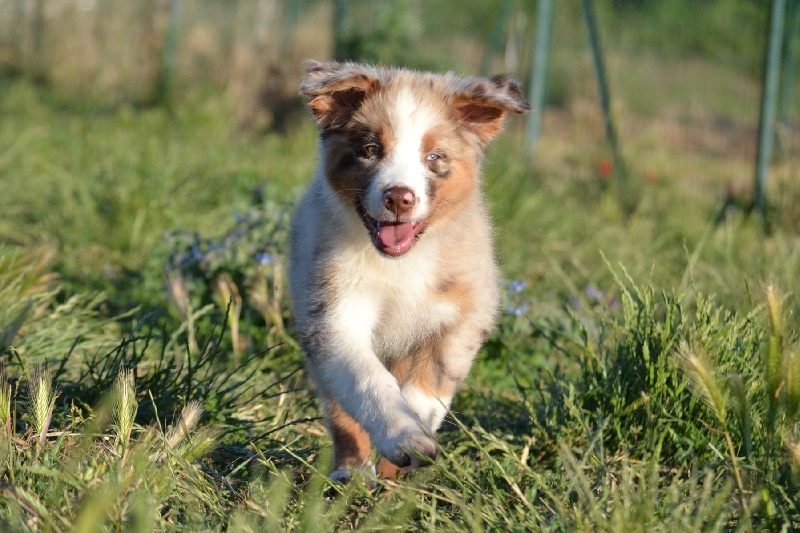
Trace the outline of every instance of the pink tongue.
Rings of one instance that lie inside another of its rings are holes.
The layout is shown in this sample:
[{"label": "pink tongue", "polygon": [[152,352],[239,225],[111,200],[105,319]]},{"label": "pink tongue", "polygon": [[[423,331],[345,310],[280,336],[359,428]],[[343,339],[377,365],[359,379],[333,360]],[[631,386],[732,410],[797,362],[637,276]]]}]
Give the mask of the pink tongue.
[{"label": "pink tongue", "polygon": [[415,223],[407,222],[409,223],[389,224],[381,224],[378,229],[378,239],[383,247],[383,252],[392,255],[401,255],[407,252],[413,244],[415,235]]}]

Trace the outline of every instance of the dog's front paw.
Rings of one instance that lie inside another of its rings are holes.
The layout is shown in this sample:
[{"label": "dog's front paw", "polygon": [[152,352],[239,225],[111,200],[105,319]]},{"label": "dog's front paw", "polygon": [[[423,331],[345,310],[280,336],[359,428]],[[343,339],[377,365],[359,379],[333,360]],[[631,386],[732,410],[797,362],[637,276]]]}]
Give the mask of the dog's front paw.
[{"label": "dog's front paw", "polygon": [[432,461],[436,459],[439,453],[438,445],[434,437],[428,435],[416,426],[415,428],[404,431],[395,438],[386,440],[382,446],[376,443],[379,453],[395,465],[399,467],[408,467],[412,470],[429,465]]},{"label": "dog's front paw", "polygon": [[358,468],[348,465],[341,466],[333,470],[329,476],[332,481],[347,484],[354,476],[361,478],[370,490],[375,488],[376,484],[375,480],[376,476],[376,470],[372,462],[368,462]]}]

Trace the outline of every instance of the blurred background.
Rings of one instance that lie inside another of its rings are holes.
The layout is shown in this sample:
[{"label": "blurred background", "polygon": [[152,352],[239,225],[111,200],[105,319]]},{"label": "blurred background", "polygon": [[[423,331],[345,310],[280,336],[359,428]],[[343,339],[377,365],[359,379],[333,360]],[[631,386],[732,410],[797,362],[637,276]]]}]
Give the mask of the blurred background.
[{"label": "blurred background", "polygon": [[[183,228],[220,234],[232,210],[248,208],[254,197],[292,202],[314,171],[313,124],[297,92],[305,60],[334,58],[476,75],[505,72],[521,79],[536,108],[530,117],[509,119],[509,131],[490,149],[486,179],[494,217],[506,230],[499,238],[500,255],[511,276],[535,280],[546,277],[529,258],[539,249],[599,237],[565,229],[563,234],[532,241],[525,229],[550,224],[541,199],[567,198],[583,216],[615,225],[622,219],[602,206],[612,190],[629,214],[639,206],[638,220],[658,225],[643,236],[660,252],[671,226],[670,245],[680,253],[706,221],[751,214],[756,186],[756,167],[770,36],[775,34],[780,62],[768,131],[775,137],[765,165],[766,214],[771,222],[795,235],[800,231],[800,78],[795,67],[800,42],[797,32],[800,11],[797,0],[607,0],[559,2],[528,0],[438,0],[147,0],[0,0],[0,177],[7,192],[1,200],[0,241],[10,245],[54,244],[62,276],[117,281],[141,269],[169,229]],[[595,277],[566,257],[566,270],[588,280]],[[781,31],[774,30],[773,4],[782,10]],[[675,256],[671,278],[684,271],[684,260]],[[618,230],[636,232],[636,223]],[[620,257],[637,265],[640,257]],[[491,157],[498,150],[512,157]]]},{"label": "blurred background", "polygon": [[[231,97],[240,127],[256,131],[281,130],[299,119],[298,81],[305,59],[348,59],[428,69],[452,69],[465,74],[507,72],[530,82],[536,30],[536,0],[464,0],[457,7],[445,0],[154,0],[131,2],[112,0],[0,0],[0,73],[46,86],[59,103],[70,106],[107,108],[122,105],[147,106],[167,104],[202,89]],[[614,115],[623,142],[632,152],[653,151],[649,171],[662,176],[668,166],[694,182],[717,179],[744,186],[750,177],[757,144],[759,106],[769,25],[770,3],[762,0],[594,0]],[[597,87],[580,2],[557,2],[550,31],[543,152],[555,151],[546,138],[568,137],[574,146],[603,134]],[[797,124],[800,101],[793,65],[788,66],[778,123],[779,157],[798,152]],[[697,156],[728,160],[718,168],[701,170],[690,163]],[[790,12],[785,31],[791,33],[793,19]],[[683,161],[674,161],[673,154],[681,152]],[[797,49],[797,38],[785,45]]]}]

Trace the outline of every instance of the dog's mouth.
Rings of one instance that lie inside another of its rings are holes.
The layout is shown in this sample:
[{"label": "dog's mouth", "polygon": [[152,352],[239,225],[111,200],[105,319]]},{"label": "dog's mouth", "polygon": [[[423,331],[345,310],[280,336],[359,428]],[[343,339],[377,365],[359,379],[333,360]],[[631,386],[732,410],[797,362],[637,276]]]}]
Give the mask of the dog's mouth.
[{"label": "dog's mouth", "polygon": [[357,210],[364,224],[369,232],[373,244],[378,251],[388,256],[397,257],[404,255],[412,248],[424,230],[426,224],[426,220],[410,221],[382,221],[369,216],[360,201],[357,206]]}]

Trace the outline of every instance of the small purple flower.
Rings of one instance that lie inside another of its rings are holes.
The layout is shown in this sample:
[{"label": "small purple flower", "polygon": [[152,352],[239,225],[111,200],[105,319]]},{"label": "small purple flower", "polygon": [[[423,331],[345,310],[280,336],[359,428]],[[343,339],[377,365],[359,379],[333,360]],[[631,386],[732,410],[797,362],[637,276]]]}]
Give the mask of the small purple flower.
[{"label": "small purple flower", "polygon": [[270,265],[274,262],[272,256],[268,253],[257,253],[255,257],[256,261],[260,266],[265,266]]},{"label": "small purple flower", "polygon": [[525,315],[528,309],[528,304],[520,304],[522,305],[508,307],[506,311],[510,314],[517,316],[521,316]]},{"label": "small purple flower", "polygon": [[233,215],[234,221],[237,223],[242,223],[245,219],[245,218],[242,214],[237,211],[233,213]]},{"label": "small purple flower", "polygon": [[581,306],[581,302],[578,296],[572,293],[571,292],[568,298],[569,304],[573,309],[579,309]]},{"label": "small purple flower", "polygon": [[584,291],[586,296],[589,300],[600,301],[605,299],[605,295],[603,291],[599,290],[594,284],[589,284]]},{"label": "small purple flower", "polygon": [[200,250],[198,246],[194,246],[191,250],[191,256],[195,261],[202,262],[203,258],[203,254]]},{"label": "small purple flower", "polygon": [[507,287],[509,293],[517,293],[521,292],[527,288],[527,282],[520,280],[515,280],[510,283]]}]

